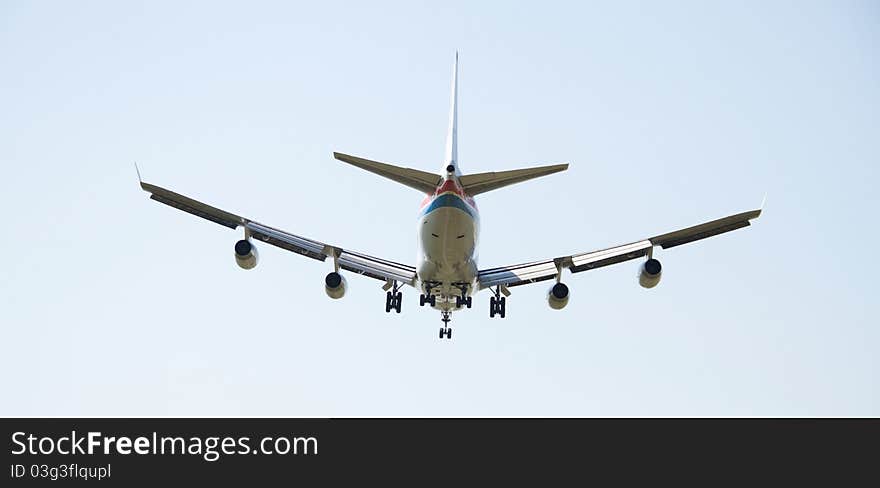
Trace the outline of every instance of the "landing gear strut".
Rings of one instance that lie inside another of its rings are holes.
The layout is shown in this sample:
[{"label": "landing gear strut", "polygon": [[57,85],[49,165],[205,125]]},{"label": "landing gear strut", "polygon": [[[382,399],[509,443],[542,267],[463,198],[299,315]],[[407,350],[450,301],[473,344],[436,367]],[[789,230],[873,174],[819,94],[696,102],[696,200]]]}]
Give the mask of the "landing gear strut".
[{"label": "landing gear strut", "polygon": [[452,320],[448,317],[453,314],[447,310],[443,310],[445,311],[440,312],[442,316],[441,320],[443,321],[443,327],[440,327],[440,337],[441,339],[445,337],[448,339],[452,339],[452,327],[449,327],[449,321]]},{"label": "landing gear strut", "polygon": [[448,311],[442,311],[442,321],[445,325],[439,329],[439,338],[442,339],[445,337],[447,339],[451,339],[452,335],[452,328],[447,326],[450,321],[450,317],[451,313]]},{"label": "landing gear strut", "polygon": [[489,314],[490,318],[494,318],[496,314],[500,315],[501,319],[505,317],[506,309],[506,297],[501,296],[501,287],[497,286],[494,293],[494,297],[490,297],[490,303]]},{"label": "landing gear strut", "polygon": [[391,310],[395,310],[397,313],[401,313],[402,293],[398,290],[402,287],[395,281],[393,284],[393,289],[386,292],[386,313],[390,313]]},{"label": "landing gear strut", "polygon": [[461,296],[456,297],[456,307],[460,308],[465,305],[467,308],[471,308],[472,304],[472,297],[467,296],[467,285],[461,285],[460,288],[461,292]]}]

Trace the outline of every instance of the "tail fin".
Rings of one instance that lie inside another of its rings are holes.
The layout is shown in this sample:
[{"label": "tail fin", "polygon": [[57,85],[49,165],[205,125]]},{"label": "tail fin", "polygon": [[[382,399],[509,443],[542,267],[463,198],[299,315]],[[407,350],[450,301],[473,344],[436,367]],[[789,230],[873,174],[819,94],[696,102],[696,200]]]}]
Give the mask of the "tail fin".
[{"label": "tail fin", "polygon": [[465,192],[470,195],[475,195],[513,184],[565,170],[568,168],[568,164],[563,164],[498,172],[494,172],[466,175],[461,175],[457,152],[457,128],[458,74],[458,51],[456,51],[453,69],[449,121],[446,143],[443,174],[447,173],[446,168],[451,165]]},{"label": "tail fin", "polygon": [[334,158],[365,170],[379,175],[423,192],[429,194],[433,193],[442,179],[440,175],[409,168],[405,168],[352,156],[345,154],[334,152]]},{"label": "tail fin", "polygon": [[464,190],[467,194],[472,196],[521,182],[555,173],[568,169],[568,163],[498,172],[491,172],[466,175],[460,176],[459,180]]},{"label": "tail fin", "polygon": [[454,165],[454,174],[459,175],[457,152],[457,103],[458,81],[458,51],[456,51],[453,69],[449,122],[446,143],[444,162],[443,166],[445,174],[445,168],[449,165]]}]

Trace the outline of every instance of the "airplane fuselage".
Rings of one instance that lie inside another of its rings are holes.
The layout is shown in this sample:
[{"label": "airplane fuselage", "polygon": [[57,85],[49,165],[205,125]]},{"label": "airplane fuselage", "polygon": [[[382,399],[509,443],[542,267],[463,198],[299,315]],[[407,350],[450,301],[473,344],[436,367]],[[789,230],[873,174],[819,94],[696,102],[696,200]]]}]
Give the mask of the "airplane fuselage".
[{"label": "airplane fuselage", "polygon": [[477,253],[479,233],[479,213],[474,199],[465,193],[458,181],[457,175],[449,173],[433,194],[426,197],[422,203],[418,221],[419,251],[417,270],[420,290],[426,295],[436,295],[434,307],[444,311],[457,309],[456,297],[469,297],[475,289],[478,270],[477,265]]}]

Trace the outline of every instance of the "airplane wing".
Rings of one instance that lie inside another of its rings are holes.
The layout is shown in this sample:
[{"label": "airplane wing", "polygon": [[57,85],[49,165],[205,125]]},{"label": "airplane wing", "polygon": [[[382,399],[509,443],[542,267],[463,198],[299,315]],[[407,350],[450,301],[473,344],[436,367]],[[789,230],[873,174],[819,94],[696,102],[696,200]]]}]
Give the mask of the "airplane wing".
[{"label": "airplane wing", "polygon": [[222,210],[152,184],[140,182],[142,189],[150,193],[152,199],[183,211],[206,219],[232,229],[243,226],[253,238],[284,249],[324,262],[327,257],[337,256],[339,266],[343,269],[383,281],[392,280],[412,285],[415,283],[416,272],[414,267],[366,255],[289,233]]},{"label": "airplane wing", "polygon": [[480,289],[502,285],[508,287],[538,282],[555,278],[561,270],[567,268],[573,273],[594,269],[646,256],[655,245],[666,249],[723,233],[751,225],[749,221],[760,216],[762,210],[758,209],[733,215],[694,226],[623,245],[595,251],[551,259],[489,269],[479,271],[478,278]]}]

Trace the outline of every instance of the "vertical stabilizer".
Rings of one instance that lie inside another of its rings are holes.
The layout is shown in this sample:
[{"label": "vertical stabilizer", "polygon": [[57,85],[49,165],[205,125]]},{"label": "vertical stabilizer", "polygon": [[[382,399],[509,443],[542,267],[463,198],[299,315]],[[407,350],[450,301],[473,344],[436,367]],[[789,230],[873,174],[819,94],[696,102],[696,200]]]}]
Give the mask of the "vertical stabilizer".
[{"label": "vertical stabilizer", "polygon": [[456,51],[453,69],[449,122],[446,143],[443,173],[446,174],[446,167],[451,164],[455,167],[455,174],[460,175],[457,154],[457,102],[458,80],[458,52]]}]

